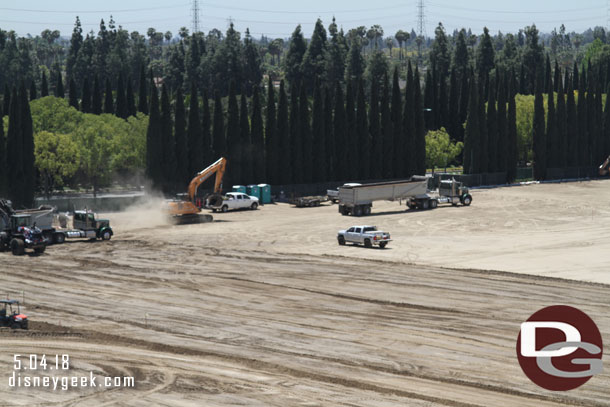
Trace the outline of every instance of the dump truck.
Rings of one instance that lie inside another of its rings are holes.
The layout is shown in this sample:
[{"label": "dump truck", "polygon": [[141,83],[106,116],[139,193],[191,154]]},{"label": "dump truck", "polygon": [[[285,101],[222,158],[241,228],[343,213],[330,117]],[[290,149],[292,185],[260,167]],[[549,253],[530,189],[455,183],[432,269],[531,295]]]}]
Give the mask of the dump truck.
[{"label": "dump truck", "polygon": [[44,237],[40,229],[35,226],[30,226],[31,222],[30,215],[24,214],[11,214],[8,218],[2,216],[3,230],[0,230],[0,251],[11,250],[13,255],[24,255],[26,249],[32,249],[37,254],[43,254],[47,245],[47,241]]},{"label": "dump truck", "polygon": [[389,201],[404,200],[415,197],[425,197],[427,194],[427,177],[412,176],[410,180],[393,181],[349,186],[345,185],[339,188],[338,198],[339,200],[338,211],[343,215],[365,216],[370,215],[373,202],[383,200]]},{"label": "dump truck", "polygon": [[461,204],[468,207],[472,202],[472,197],[469,192],[469,189],[461,182],[451,179],[453,180],[441,180],[439,187],[436,191],[430,191],[424,195],[410,197],[406,203],[409,209],[435,209],[439,204],[448,203],[454,206]]}]

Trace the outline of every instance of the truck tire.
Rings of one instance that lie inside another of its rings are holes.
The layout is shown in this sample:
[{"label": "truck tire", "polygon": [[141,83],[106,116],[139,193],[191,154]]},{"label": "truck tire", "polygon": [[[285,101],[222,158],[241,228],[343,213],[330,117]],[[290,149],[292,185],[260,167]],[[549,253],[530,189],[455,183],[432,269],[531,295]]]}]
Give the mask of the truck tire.
[{"label": "truck tire", "polygon": [[353,215],[358,217],[361,216],[362,216],[362,209],[360,205],[356,205],[353,210]]},{"label": "truck tire", "polygon": [[105,230],[102,234],[101,236],[102,240],[106,241],[111,239],[112,235],[109,230]]},{"label": "truck tire", "polygon": [[60,233],[62,232],[58,233],[55,233],[53,236],[53,243],[56,244],[60,244],[64,243],[65,239],[65,237],[64,233]]},{"label": "truck tire", "polygon": [[414,202],[410,200],[407,203],[407,205],[408,209],[413,210],[415,210],[417,208],[417,204]]},{"label": "truck tire", "polygon": [[338,244],[341,245],[345,245],[346,243],[345,238],[342,236],[338,236]]},{"label": "truck tire", "polygon": [[252,202],[251,208],[252,210],[256,210],[258,207],[258,203],[254,202],[253,204]]},{"label": "truck tire", "polygon": [[23,255],[25,251],[25,244],[23,240],[19,239],[13,238],[10,243],[11,250],[13,255]]},{"label": "truck tire", "polygon": [[469,206],[471,204],[472,200],[472,196],[470,194],[466,194],[462,199],[462,204],[465,206]]},{"label": "truck tire", "polygon": [[432,199],[431,201],[430,199],[430,208],[433,209],[437,208],[438,204],[438,201],[436,199]]},{"label": "truck tire", "polygon": [[370,206],[366,206],[365,208],[364,206],[363,215],[366,216],[367,216],[371,214],[371,208]]},{"label": "truck tire", "polygon": [[372,243],[371,243],[370,239],[365,239],[364,241],[364,245],[366,248],[370,248],[372,247]]},{"label": "truck tire", "polygon": [[383,249],[387,246],[387,242],[381,242],[379,245],[380,248]]},{"label": "truck tire", "polygon": [[35,248],[34,251],[37,254],[43,254],[45,252],[46,246],[42,246],[44,247]]},{"label": "truck tire", "polygon": [[424,200],[422,203],[422,209],[426,210],[429,209],[429,200]]},{"label": "truck tire", "polygon": [[228,211],[228,207],[227,205],[223,205],[221,208],[222,212],[226,213]]}]

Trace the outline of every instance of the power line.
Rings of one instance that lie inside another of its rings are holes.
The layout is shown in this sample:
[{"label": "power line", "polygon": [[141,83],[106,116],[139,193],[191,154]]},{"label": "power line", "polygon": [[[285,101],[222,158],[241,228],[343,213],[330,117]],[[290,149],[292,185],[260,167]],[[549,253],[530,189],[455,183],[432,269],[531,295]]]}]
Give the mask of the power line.
[{"label": "power line", "polygon": [[[343,13],[341,14],[350,13],[367,12],[374,11],[378,11],[381,7],[362,9],[339,9],[323,11],[318,10],[316,11],[305,11],[283,10],[261,9],[245,8],[221,5],[208,3],[204,3],[204,6],[211,8],[215,8],[231,10],[242,11],[266,13],[277,14],[322,14]],[[386,10],[402,8],[406,8],[404,3],[391,6],[384,6],[383,9]]]},{"label": "power line", "polygon": [[199,33],[200,31],[199,23],[200,13],[199,4],[198,0],[192,0],[192,7],[191,11],[192,15],[192,33]]},{"label": "power line", "polygon": [[24,12],[43,13],[70,14],[85,14],[108,13],[139,12],[153,10],[172,9],[183,6],[188,5],[188,3],[184,3],[186,4],[181,4],[169,6],[165,6],[142,8],[133,9],[105,10],[78,10],[80,11],[72,10],[49,10],[31,9],[9,8],[0,7],[0,10]]},{"label": "power line", "polygon": [[547,14],[545,15],[560,13],[572,13],[584,11],[600,10],[604,7],[601,5],[598,7],[592,7],[573,9],[569,9],[557,10],[557,9],[542,11],[521,11],[499,10],[486,9],[474,8],[463,7],[450,4],[445,4],[433,2],[428,2],[429,5],[446,9],[461,10],[466,11],[481,12],[485,12],[495,14]]}]

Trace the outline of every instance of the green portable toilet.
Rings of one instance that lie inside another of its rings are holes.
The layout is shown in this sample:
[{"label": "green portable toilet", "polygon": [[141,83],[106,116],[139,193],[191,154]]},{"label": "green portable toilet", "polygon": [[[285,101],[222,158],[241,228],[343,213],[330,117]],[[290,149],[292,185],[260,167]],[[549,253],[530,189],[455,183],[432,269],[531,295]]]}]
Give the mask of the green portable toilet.
[{"label": "green portable toilet", "polygon": [[248,193],[246,191],[246,186],[240,185],[233,185],[232,190],[232,192],[244,193]]},{"label": "green portable toilet", "polygon": [[259,184],[258,186],[260,190],[260,198],[259,198],[263,204],[266,204],[271,203],[271,188],[269,184]]},{"label": "green portable toilet", "polygon": [[259,198],[259,201],[261,201],[260,190],[258,185],[252,184],[253,185],[248,185],[246,189],[248,195],[251,196]]}]

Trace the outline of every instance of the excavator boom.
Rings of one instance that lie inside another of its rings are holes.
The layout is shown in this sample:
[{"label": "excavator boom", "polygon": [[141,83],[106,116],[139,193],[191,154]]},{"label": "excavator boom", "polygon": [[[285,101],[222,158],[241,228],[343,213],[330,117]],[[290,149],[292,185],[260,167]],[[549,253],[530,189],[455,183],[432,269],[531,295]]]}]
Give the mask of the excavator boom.
[{"label": "excavator boom", "polygon": [[599,175],[602,176],[606,175],[610,172],[608,168],[610,164],[610,155],[604,162],[603,164],[599,166]]},{"label": "excavator boom", "polygon": [[216,174],[214,188],[214,193],[220,193],[222,189],[222,181],[224,174],[227,160],[223,157],[222,157],[208,167],[197,174],[191,181],[188,188],[188,195],[190,202],[194,201],[197,191],[198,187],[210,177],[214,174]]}]

